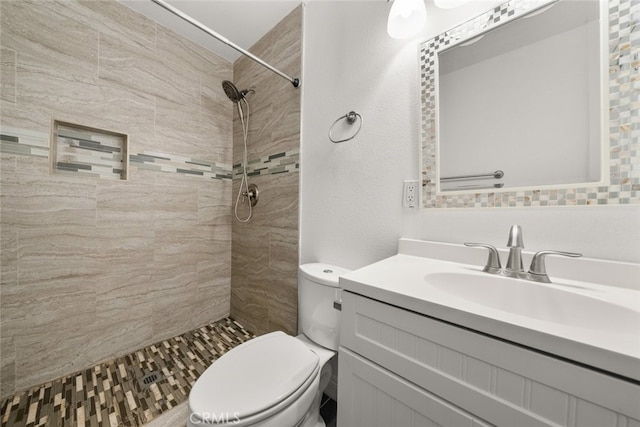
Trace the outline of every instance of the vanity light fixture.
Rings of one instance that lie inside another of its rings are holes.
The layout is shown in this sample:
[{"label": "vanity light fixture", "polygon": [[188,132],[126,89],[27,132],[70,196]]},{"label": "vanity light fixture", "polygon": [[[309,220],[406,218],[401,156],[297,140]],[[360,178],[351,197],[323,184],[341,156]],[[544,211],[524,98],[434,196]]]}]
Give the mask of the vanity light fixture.
[{"label": "vanity light fixture", "polygon": [[399,39],[406,39],[418,33],[424,27],[426,20],[426,8],[424,0],[387,0],[393,2],[389,13],[387,25],[387,32],[392,38]]}]

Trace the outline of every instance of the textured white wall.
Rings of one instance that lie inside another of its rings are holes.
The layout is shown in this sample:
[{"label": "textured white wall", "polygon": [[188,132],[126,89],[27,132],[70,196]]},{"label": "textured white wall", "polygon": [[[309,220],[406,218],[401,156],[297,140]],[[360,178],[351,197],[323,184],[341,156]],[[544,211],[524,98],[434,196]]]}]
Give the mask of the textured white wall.
[{"label": "textured white wall", "polygon": [[[405,237],[446,242],[480,241],[505,247],[509,225],[517,223],[523,226],[526,250],[553,249],[583,252],[584,256],[640,262],[640,206],[456,209],[410,209],[401,207],[402,180],[419,178],[420,110],[418,43],[468,19],[487,9],[489,2],[474,2],[463,8],[446,11],[429,8],[430,15],[424,33],[410,41],[393,40],[386,33],[386,17],[389,5],[385,2],[312,2],[306,5],[304,24],[302,134],[301,151],[301,263],[319,261],[356,268],[395,254],[398,237]],[[354,140],[340,144],[331,144],[326,135],[334,119],[354,109],[364,117],[363,129]]]}]

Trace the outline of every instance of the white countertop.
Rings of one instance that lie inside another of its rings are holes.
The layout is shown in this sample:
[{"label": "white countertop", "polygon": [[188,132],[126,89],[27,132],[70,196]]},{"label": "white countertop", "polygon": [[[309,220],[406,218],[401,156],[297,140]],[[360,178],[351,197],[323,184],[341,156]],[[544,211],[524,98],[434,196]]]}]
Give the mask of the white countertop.
[{"label": "white countertop", "polygon": [[[619,327],[599,327],[598,312],[586,313],[589,318],[588,327],[584,324],[573,324],[569,318],[564,324],[537,319],[533,317],[489,307],[444,291],[440,288],[431,286],[425,278],[434,273],[489,274],[481,272],[486,254],[465,246],[401,239],[397,255],[348,273],[340,278],[340,284],[343,289],[383,302],[561,357],[628,378],[640,382],[640,289],[634,288],[640,274],[640,265],[634,264],[584,259],[578,264],[559,265],[554,271],[571,272],[576,266],[579,270],[574,276],[583,278],[585,270],[592,272],[589,277],[610,279],[617,277],[618,286],[553,277],[554,270],[547,267],[554,284],[533,284],[533,286],[564,286],[568,291],[609,303],[629,316],[620,319],[632,319]],[[564,307],[544,307],[549,310],[562,310]],[[477,265],[466,263],[472,260],[481,259]],[[602,321],[611,323],[611,318]]]}]

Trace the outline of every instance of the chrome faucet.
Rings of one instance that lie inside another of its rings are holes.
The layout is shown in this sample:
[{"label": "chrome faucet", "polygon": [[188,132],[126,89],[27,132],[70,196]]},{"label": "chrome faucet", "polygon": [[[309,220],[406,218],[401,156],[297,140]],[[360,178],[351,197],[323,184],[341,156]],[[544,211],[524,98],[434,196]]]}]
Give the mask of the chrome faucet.
[{"label": "chrome faucet", "polygon": [[519,225],[513,225],[510,230],[507,245],[510,249],[507,264],[504,270],[504,275],[511,277],[518,277],[524,271],[523,266],[521,252],[524,247],[523,241],[522,230]]},{"label": "chrome faucet", "polygon": [[545,283],[552,283],[547,274],[544,260],[547,255],[557,255],[571,257],[578,257],[583,256],[578,253],[547,250],[539,251],[534,255],[528,272],[524,272],[521,252],[524,247],[521,227],[518,225],[513,225],[510,230],[507,245],[509,252],[507,263],[505,268],[501,267],[498,251],[494,246],[482,243],[464,243],[465,246],[472,247],[482,247],[488,249],[489,253],[488,259],[483,271],[492,274],[496,274],[509,277]]}]

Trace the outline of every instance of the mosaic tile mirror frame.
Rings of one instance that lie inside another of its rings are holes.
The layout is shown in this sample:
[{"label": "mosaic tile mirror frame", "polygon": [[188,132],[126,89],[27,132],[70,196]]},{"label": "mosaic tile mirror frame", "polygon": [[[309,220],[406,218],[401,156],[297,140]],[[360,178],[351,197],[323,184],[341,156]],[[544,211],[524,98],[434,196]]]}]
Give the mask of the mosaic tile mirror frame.
[{"label": "mosaic tile mirror frame", "polygon": [[609,72],[609,184],[605,186],[592,185],[576,186],[565,188],[535,188],[480,192],[466,192],[441,194],[436,191],[437,172],[436,165],[436,57],[438,52],[459,40],[467,40],[491,28],[531,11],[534,6],[530,1],[513,0],[494,8],[420,45],[422,124],[421,135],[422,207],[428,208],[506,207],[640,204],[640,3],[635,0],[610,0],[607,4],[609,13],[608,38]]}]

